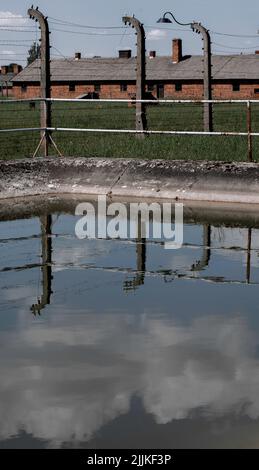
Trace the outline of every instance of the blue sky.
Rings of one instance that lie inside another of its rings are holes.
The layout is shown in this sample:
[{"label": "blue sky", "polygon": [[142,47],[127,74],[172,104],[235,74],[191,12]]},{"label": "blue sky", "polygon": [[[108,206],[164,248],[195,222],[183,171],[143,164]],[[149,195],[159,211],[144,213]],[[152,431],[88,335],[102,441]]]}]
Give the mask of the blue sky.
[{"label": "blue sky", "polygon": [[[231,37],[212,34],[214,53],[252,53],[255,49],[259,49],[259,5],[258,0],[227,0],[210,1],[206,0],[182,0],[182,2],[145,0],[97,0],[93,1],[77,0],[70,2],[62,0],[39,0],[38,5],[41,10],[50,17],[51,40],[53,47],[52,52],[53,56],[71,56],[76,51],[81,51],[84,56],[100,55],[105,56],[113,56],[117,54],[118,49],[135,48],[135,37],[131,29],[105,29],[110,26],[122,27],[121,17],[125,14],[134,14],[146,25],[147,45],[147,50],[156,50],[159,55],[169,55],[171,50],[171,38],[182,37],[184,53],[189,54],[201,54],[201,42],[200,37],[189,31],[189,28],[179,26],[175,24],[164,27],[156,24],[156,20],[167,10],[173,11],[176,17],[183,22],[188,22],[194,20],[201,21],[210,31],[243,35],[255,37]],[[31,20],[21,19],[13,17],[19,15],[24,17],[31,3],[24,0],[1,0],[0,9],[0,65],[12,61],[20,62],[26,60],[28,45],[38,36],[36,24]],[[84,25],[104,27],[101,29],[81,28],[53,23],[53,18]],[[16,31],[21,28],[23,32]]]}]

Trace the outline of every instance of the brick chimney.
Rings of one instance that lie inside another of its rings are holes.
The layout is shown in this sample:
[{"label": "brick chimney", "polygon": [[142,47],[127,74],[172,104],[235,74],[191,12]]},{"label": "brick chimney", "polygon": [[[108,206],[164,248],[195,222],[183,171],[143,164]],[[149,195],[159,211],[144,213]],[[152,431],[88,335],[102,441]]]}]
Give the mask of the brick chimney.
[{"label": "brick chimney", "polygon": [[172,59],[174,64],[175,64],[179,63],[182,59],[182,40],[180,39],[173,39],[172,44]]},{"label": "brick chimney", "polygon": [[81,58],[81,52],[76,52],[75,55],[75,60],[80,60]]},{"label": "brick chimney", "polygon": [[21,72],[22,68],[22,66],[17,64],[12,64],[12,70],[14,74],[17,74]]},{"label": "brick chimney", "polygon": [[151,59],[156,57],[156,51],[150,51],[149,54],[149,58]]},{"label": "brick chimney", "polygon": [[131,50],[119,50],[119,58],[127,59],[131,58],[132,52]]},{"label": "brick chimney", "polygon": [[1,69],[1,73],[2,75],[6,75],[8,72],[8,66],[2,66]]}]

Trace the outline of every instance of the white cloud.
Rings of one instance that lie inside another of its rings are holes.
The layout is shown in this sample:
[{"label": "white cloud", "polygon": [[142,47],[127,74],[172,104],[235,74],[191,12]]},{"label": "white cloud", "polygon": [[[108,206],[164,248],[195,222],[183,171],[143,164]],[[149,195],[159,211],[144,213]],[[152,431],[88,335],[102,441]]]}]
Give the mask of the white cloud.
[{"label": "white cloud", "polygon": [[27,19],[25,17],[24,19],[22,15],[15,14],[9,11],[0,11],[0,26],[8,27],[13,26],[22,26],[26,24],[27,23]]},{"label": "white cloud", "polygon": [[160,40],[166,37],[167,34],[166,31],[165,31],[158,29],[154,29],[147,33],[147,39],[150,40],[155,41]]},{"label": "white cloud", "polygon": [[6,56],[14,56],[15,54],[15,52],[10,50],[4,50],[0,52],[0,54],[2,54]]}]

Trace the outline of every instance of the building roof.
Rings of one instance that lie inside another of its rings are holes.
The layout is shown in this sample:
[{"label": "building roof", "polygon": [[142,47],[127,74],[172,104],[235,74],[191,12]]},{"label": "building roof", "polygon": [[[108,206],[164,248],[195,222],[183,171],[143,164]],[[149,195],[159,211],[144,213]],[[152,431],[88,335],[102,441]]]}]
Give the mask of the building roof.
[{"label": "building roof", "polygon": [[[51,62],[51,80],[60,82],[75,81],[134,81],[136,78],[136,58],[131,58],[127,59],[123,58],[92,58],[76,60],[72,58],[70,59],[53,59]],[[154,81],[179,80],[203,80],[203,56],[185,56],[181,62],[173,64],[171,57],[163,57],[147,58],[147,80]],[[252,55],[214,55],[212,58],[213,70],[212,68],[213,79],[220,80],[238,79],[253,80],[259,80],[259,54]],[[24,82],[39,82],[40,78],[40,60],[38,59],[28,66],[13,79],[13,83]]]},{"label": "building roof", "polygon": [[8,85],[8,87],[11,87],[12,85],[12,80],[15,74],[14,73],[10,73],[4,74],[0,73],[0,87]]}]

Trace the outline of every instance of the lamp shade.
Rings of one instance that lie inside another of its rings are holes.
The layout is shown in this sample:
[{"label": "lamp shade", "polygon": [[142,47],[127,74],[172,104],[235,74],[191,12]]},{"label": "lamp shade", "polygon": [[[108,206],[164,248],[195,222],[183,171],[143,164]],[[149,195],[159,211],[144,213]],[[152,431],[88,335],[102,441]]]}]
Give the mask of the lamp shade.
[{"label": "lamp shade", "polygon": [[169,18],[165,17],[160,18],[157,22],[158,23],[172,23],[172,22]]}]

